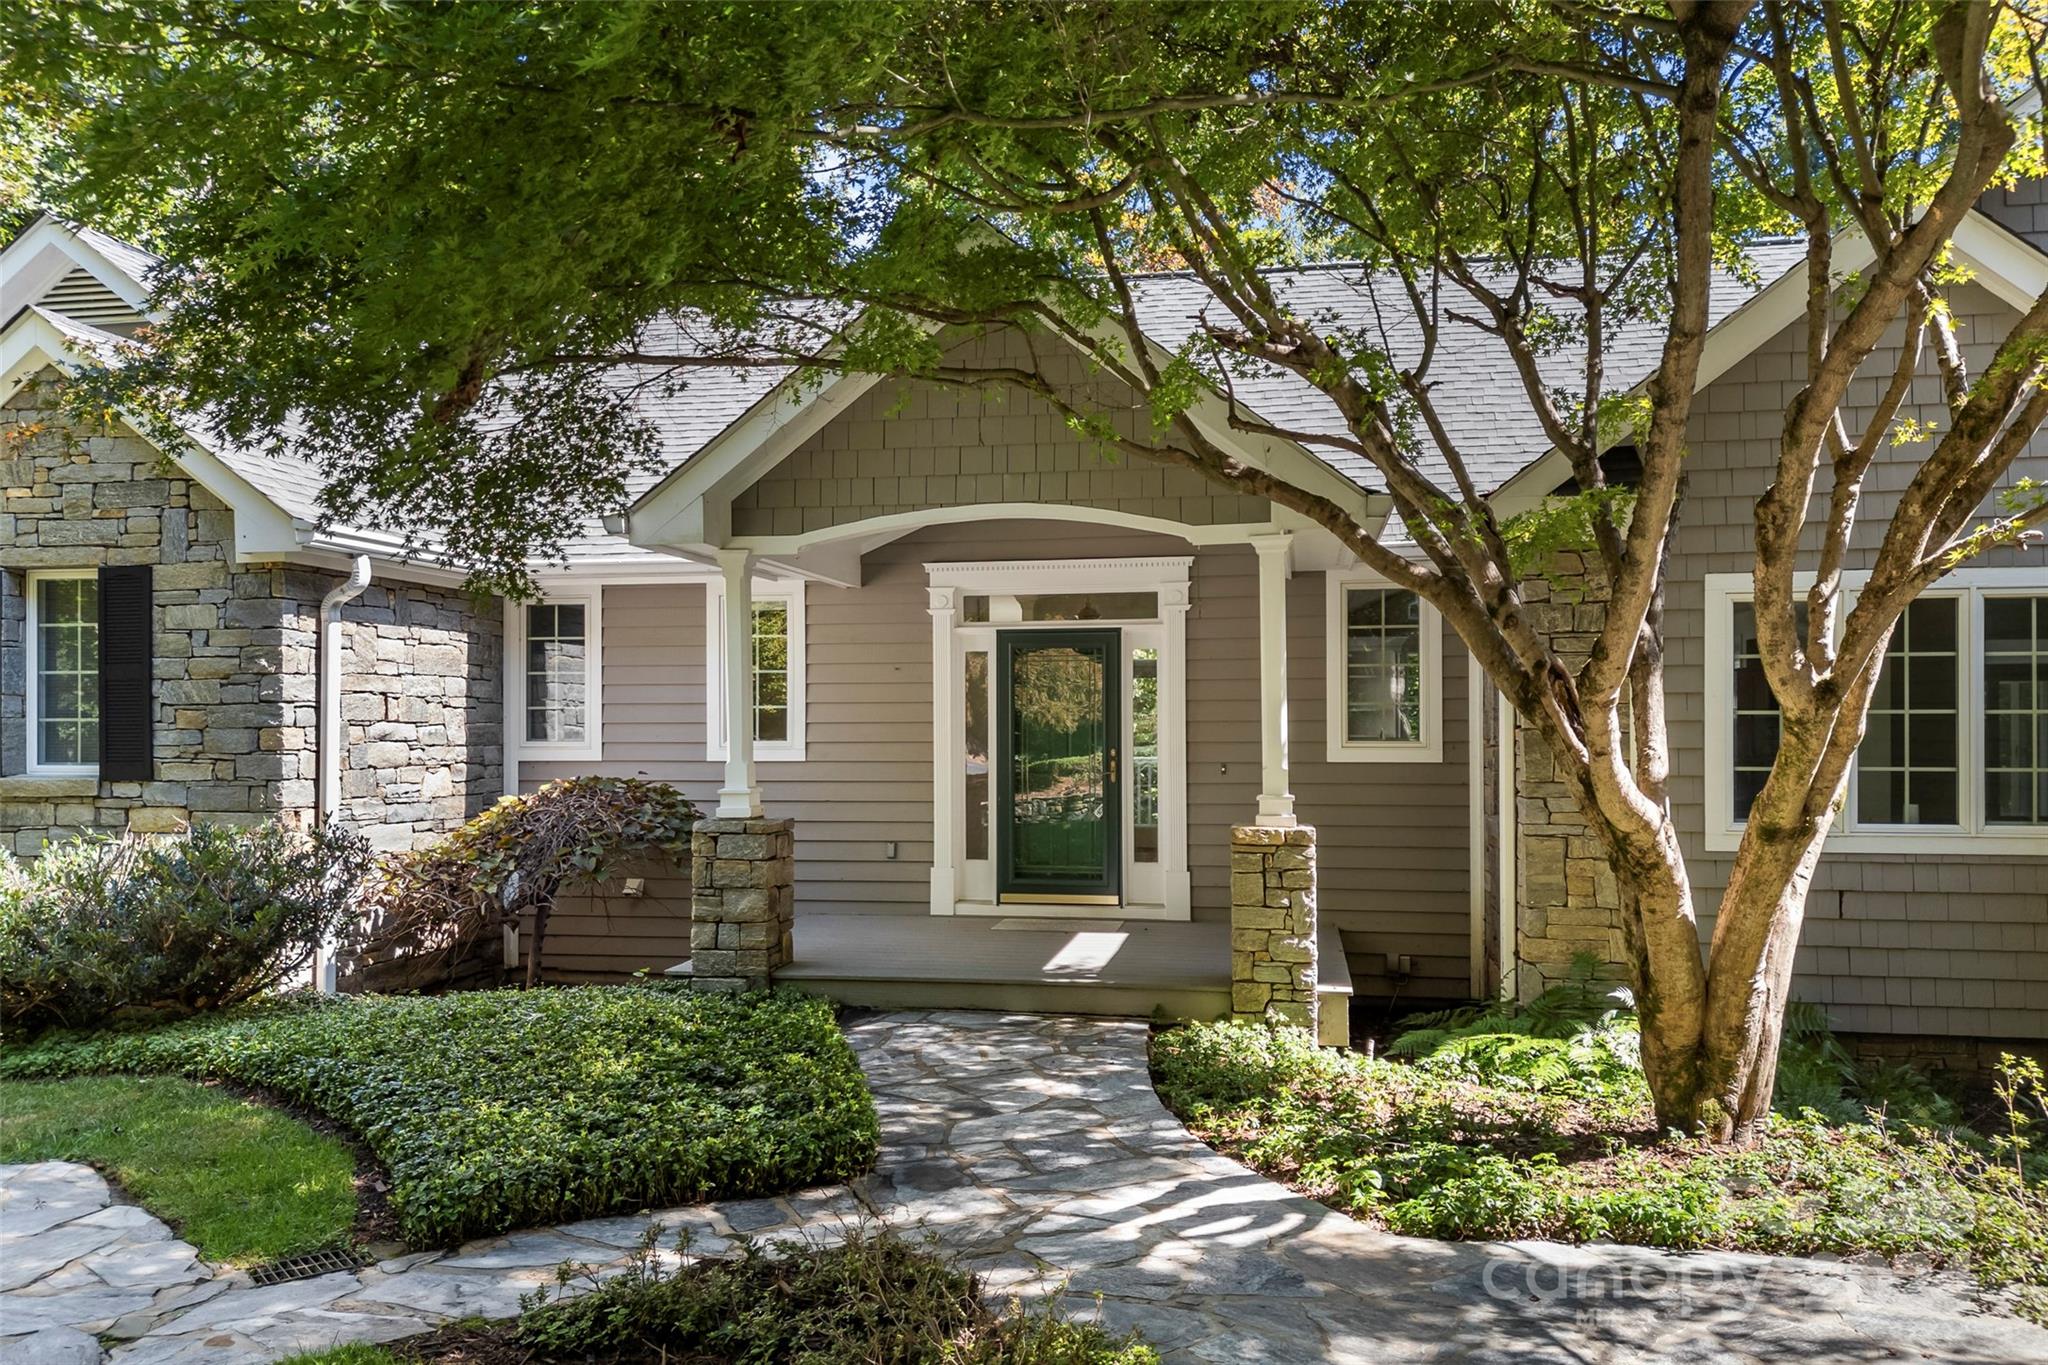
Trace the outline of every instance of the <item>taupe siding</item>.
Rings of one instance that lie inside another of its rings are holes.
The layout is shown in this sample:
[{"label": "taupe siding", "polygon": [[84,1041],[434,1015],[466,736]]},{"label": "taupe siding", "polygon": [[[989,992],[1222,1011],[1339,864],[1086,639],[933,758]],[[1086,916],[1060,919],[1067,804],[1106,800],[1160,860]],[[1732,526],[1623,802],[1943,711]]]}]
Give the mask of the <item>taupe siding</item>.
[{"label": "taupe siding", "polygon": [[[1034,395],[1008,390],[977,392],[920,383],[880,383],[733,502],[733,529],[739,536],[797,534],[890,514],[994,503],[1041,503],[1101,507],[1193,525],[1268,522],[1270,507],[1260,499],[1221,492],[1197,473],[1132,458],[1111,459],[1069,429],[1058,409]],[[1047,341],[1046,366],[1060,381],[1086,394],[1089,405],[1118,408],[1117,428],[1134,438],[1149,439],[1149,416],[1120,384],[1089,377],[1079,357],[1061,343]],[[978,367],[1031,364],[1022,340],[1011,332],[962,344],[961,363]]]},{"label": "taupe siding", "polygon": [[[798,820],[798,910],[927,913],[931,849],[931,650],[923,565],[927,562],[1137,556],[1190,553],[1177,539],[1063,523],[999,522],[919,532],[869,554],[860,589],[809,588],[807,759],[758,766],[770,811]],[[1321,831],[1322,911],[1341,929],[1360,992],[1383,993],[1385,953],[1415,955],[1418,975],[1402,988],[1407,997],[1463,996],[1467,979],[1465,662],[1454,640],[1446,643],[1445,761],[1429,765],[1328,764],[1323,757],[1324,581],[1320,574],[1300,574],[1288,594],[1295,782],[1302,817]],[[1259,778],[1256,568],[1248,548],[1197,550],[1188,633],[1190,857],[1197,919],[1227,919],[1228,827],[1252,817]],[[669,780],[706,805],[714,801],[721,767],[704,759],[704,589],[694,586],[614,586],[604,591],[604,772]],[[584,765],[521,764],[524,788]]]},{"label": "taupe siding", "polygon": [[1994,190],[1986,194],[1979,203],[1980,210],[2000,224],[2043,250],[2048,252],[2048,179],[2029,179],[2008,190]]},{"label": "taupe siding", "polygon": [[[548,981],[573,982],[620,980],[642,972],[656,976],[690,956],[690,880],[688,870],[659,861],[645,860],[619,867],[605,883],[568,886],[558,897],[549,918],[542,950],[541,976]],[[626,878],[643,880],[641,896],[624,895]],[[532,915],[525,918],[522,948],[530,951]]]},{"label": "taupe siding", "polygon": [[[1829,852],[1816,875],[1798,965],[1796,996],[1828,1005],[1839,1027],[1849,1030],[2015,1038],[2048,1036],[2048,857],[1996,858],[1958,854],[1900,855]],[[1730,871],[1731,854],[1706,852],[1698,833],[1703,827],[1703,650],[1705,574],[1751,570],[1754,499],[1769,480],[1781,414],[1805,372],[1802,347],[1790,329],[1704,391],[1691,429],[1690,490],[1673,559],[1669,614],[1675,804],[1706,925]],[[1867,565],[1924,445],[1909,447],[1872,474],[1853,567]],[[1973,374],[1985,365],[2015,316],[1978,288],[1964,288],[1955,299]],[[1856,429],[1888,376],[1894,352],[1873,357],[1872,376],[1858,381],[1851,406]],[[1946,430],[1931,360],[1915,417]],[[1984,563],[2048,566],[2048,552],[2036,549],[1987,558]],[[2048,476],[2048,442],[2037,440],[2021,474]]]},{"label": "taupe siding", "polygon": [[[1341,930],[1356,987],[1362,995],[1387,995],[1386,954],[1413,955],[1416,973],[1400,990],[1408,998],[1464,998],[1469,992],[1469,871],[1466,726],[1467,657],[1456,637],[1446,632],[1442,714],[1447,733],[1442,763],[1330,763],[1326,747],[1326,581],[1321,573],[1300,573],[1291,580],[1288,591],[1290,764],[1298,817],[1318,829],[1319,913]],[[1190,855],[1196,918],[1228,918],[1228,826],[1248,820],[1255,809],[1260,770],[1256,564],[1249,548],[1228,548],[1198,555],[1188,633]]]}]

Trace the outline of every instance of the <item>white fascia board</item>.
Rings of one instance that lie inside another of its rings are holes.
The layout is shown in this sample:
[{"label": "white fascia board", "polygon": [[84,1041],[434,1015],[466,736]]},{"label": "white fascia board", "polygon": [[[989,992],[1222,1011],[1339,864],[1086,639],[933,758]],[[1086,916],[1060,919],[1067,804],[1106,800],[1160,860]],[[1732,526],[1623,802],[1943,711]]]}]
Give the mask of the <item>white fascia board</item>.
[{"label": "white fascia board", "polygon": [[845,373],[819,384],[798,373],[786,377],[715,438],[632,504],[626,515],[626,532],[632,544],[649,548],[705,548],[723,546],[729,535],[731,498],[759,478],[881,380],[882,375]]},{"label": "white fascia board", "polygon": [[1964,217],[1952,240],[1953,254],[1974,273],[1974,281],[2008,305],[2024,312],[2048,288],[2048,256],[1975,208]]},{"label": "white fascia board", "polygon": [[[2048,288],[2048,256],[1974,208],[1960,221],[1952,239],[1953,255],[1975,275],[1973,281],[2008,305],[2024,311]],[[1706,387],[1804,315],[1806,304],[1805,265],[1803,259],[1715,326],[1707,336],[1695,389]],[[1526,512],[1572,475],[1569,460],[1553,448],[1503,485],[1490,499],[1502,518]],[[1850,229],[1836,236],[1831,266],[1837,275],[1860,271],[1872,264],[1876,257],[1860,230]],[[1648,377],[1630,390],[1633,395],[1646,391]]]},{"label": "white fascia board", "polygon": [[[763,553],[796,553],[819,539],[798,537],[732,538],[730,531],[730,500],[770,470],[887,376],[850,372],[819,386],[801,384],[791,375],[703,449],[638,500],[627,514],[627,538],[637,546],[697,551],[730,545],[762,549]],[[1370,495],[1297,443],[1240,433],[1229,426],[1227,403],[1210,392],[1199,397],[1189,415],[1204,435],[1242,460],[1362,515]],[[1103,322],[1091,334],[1106,344],[1122,343],[1122,335]],[[1172,358],[1153,344],[1153,357],[1161,366]],[[861,523],[864,532],[882,523]],[[1071,338],[1061,338],[1085,356]]]},{"label": "white fascia board", "polygon": [[[1694,391],[1702,390],[1804,315],[1806,304],[1805,266],[1802,259],[1709,330],[1702,349]],[[1573,474],[1568,458],[1554,447],[1501,486],[1490,499],[1498,516],[1504,519],[1533,508]],[[1851,229],[1837,235],[1833,248],[1832,268],[1837,276],[1865,269],[1875,258],[1861,230]],[[1628,391],[1635,396],[1645,392],[1654,371]]]},{"label": "white fascia board", "polygon": [[[1230,405],[1224,397],[1204,387],[1189,410],[1189,418],[1204,436],[1246,463],[1337,504],[1356,517],[1363,517],[1370,494],[1295,441],[1239,431],[1229,424]],[[1088,330],[1097,343],[1109,348],[1127,343],[1128,338],[1105,319]],[[1153,363],[1163,369],[1174,358],[1147,335],[1146,342]],[[1245,411],[1257,416],[1256,411],[1245,405]]]},{"label": "white fascia board", "polygon": [[47,213],[0,252],[0,298],[7,300],[8,309],[30,303],[66,273],[69,267],[54,267],[46,249],[82,268],[139,313],[149,314],[147,284],[132,277],[57,219]]},{"label": "white fascia board", "polygon": [[[286,558],[301,548],[300,524],[216,457],[189,439],[177,450],[168,449],[147,434],[147,427],[131,413],[117,409],[115,414],[140,437],[177,464],[232,511],[238,560]],[[30,376],[52,366],[75,374],[80,359],[65,336],[36,313],[24,310],[0,336],[0,397],[9,396]]]}]

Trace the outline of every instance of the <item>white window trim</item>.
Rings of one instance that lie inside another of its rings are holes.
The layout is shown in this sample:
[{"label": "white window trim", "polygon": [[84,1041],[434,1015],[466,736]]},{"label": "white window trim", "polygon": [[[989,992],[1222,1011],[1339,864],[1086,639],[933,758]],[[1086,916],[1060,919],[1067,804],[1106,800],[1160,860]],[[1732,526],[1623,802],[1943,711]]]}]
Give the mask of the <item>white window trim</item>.
[{"label": "white window trim", "polygon": [[[1845,804],[1825,847],[1831,852],[1968,854],[1985,856],[2048,855],[2048,824],[2035,828],[1984,823],[1984,718],[1979,692],[1982,682],[1983,601],[1986,596],[2048,594],[2048,567],[1958,569],[1921,595],[1960,598],[1959,623],[1960,752],[1959,825],[1946,827],[1861,824],[1855,818],[1857,778],[1852,764]],[[1738,849],[1744,825],[1732,818],[1732,605],[1753,597],[1753,579],[1747,572],[1705,576],[1704,687],[1704,754],[1705,846],[1711,852],[1732,853]],[[1844,574],[1844,611],[1869,577],[1867,570]],[[1795,577],[1795,590],[1803,592],[1812,583],[1811,573]]]},{"label": "white window trim", "polygon": [[25,587],[26,607],[23,661],[26,675],[25,722],[25,775],[59,777],[96,776],[99,770],[97,762],[85,764],[45,764],[40,761],[41,726],[39,722],[38,615],[39,585],[46,581],[65,581],[97,578],[97,568],[81,568],[33,570],[28,573]]},{"label": "white window trim", "polygon": [[1425,600],[1420,603],[1420,660],[1421,664],[1420,735],[1416,740],[1351,741],[1345,738],[1346,593],[1353,588],[1395,589],[1399,586],[1368,570],[1326,572],[1325,697],[1326,758],[1332,763],[1440,763],[1443,758],[1443,624],[1439,612]]},{"label": "white window trim", "polygon": [[[505,734],[509,767],[519,762],[599,761],[603,758],[602,721],[604,706],[603,678],[602,588],[595,586],[585,589],[547,592],[533,602],[506,601]],[[526,671],[525,656],[527,607],[539,605],[583,605],[586,615],[586,722],[584,739],[576,741],[534,741],[526,738]]]},{"label": "white window trim", "polygon": [[[775,602],[783,603],[788,611],[789,651],[789,739],[781,741],[754,740],[753,753],[756,762],[801,762],[806,756],[806,580],[755,580],[750,588],[754,605]],[[723,763],[728,757],[723,657],[725,598],[724,583],[714,580],[706,583],[706,759]]]}]

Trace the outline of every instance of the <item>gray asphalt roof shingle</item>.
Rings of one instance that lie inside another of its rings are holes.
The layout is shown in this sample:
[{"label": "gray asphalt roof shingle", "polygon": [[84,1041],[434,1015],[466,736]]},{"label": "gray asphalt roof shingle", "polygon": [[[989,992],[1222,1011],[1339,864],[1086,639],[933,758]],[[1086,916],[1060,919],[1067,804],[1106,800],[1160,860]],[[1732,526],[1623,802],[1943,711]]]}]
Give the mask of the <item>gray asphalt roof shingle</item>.
[{"label": "gray asphalt roof shingle", "polygon": [[[1458,291],[1445,299],[1431,378],[1444,422],[1480,488],[1494,491],[1550,448],[1500,341],[1456,314],[1480,316],[1478,303]],[[697,368],[668,381],[650,367],[619,370],[610,381],[631,394],[635,409],[657,433],[662,466],[628,481],[635,499],[699,453],[793,373],[780,365]],[[1352,329],[1389,348],[1397,364],[1414,363],[1424,336],[1397,279],[1368,276],[1359,265],[1333,264],[1272,273],[1269,277],[1283,300],[1321,328]],[[1239,403],[1273,425],[1302,434],[1307,448],[1362,488],[1378,489],[1378,474],[1359,455],[1315,438],[1343,434],[1343,419],[1329,399],[1302,379],[1274,366],[1239,360],[1231,364],[1230,383]],[[322,480],[316,466],[288,455],[223,443],[194,424],[186,433],[297,519],[317,521]],[[1175,351],[1199,329],[1204,311],[1220,307],[1199,280],[1187,274],[1160,274],[1135,280],[1140,325],[1164,348]],[[1750,252],[1758,284],[1717,270],[1711,298],[1711,321],[1717,324],[1800,260],[1797,242],[1765,242]],[[1609,341],[1606,371],[1610,391],[1627,390],[1652,372],[1664,337],[1659,321],[1647,318],[1624,326]],[[652,353],[703,353],[705,342],[687,320],[670,318],[649,324],[641,344]],[[109,259],[144,281],[157,258],[87,227],[77,233]],[[634,549],[593,522],[567,552],[571,559],[634,557]],[[92,354],[106,356],[120,338],[40,307],[35,311]],[[1540,368],[1553,383],[1570,384],[1584,365],[1579,345],[1565,344],[1544,358]],[[1448,479],[1446,463],[1418,429],[1414,455],[1432,477]],[[1577,306],[1561,299],[1547,304],[1566,323],[1577,321]]]},{"label": "gray asphalt roof shingle", "polygon": [[[1429,375],[1446,429],[1480,489],[1492,492],[1550,449],[1503,342],[1461,317],[1484,315],[1476,300],[1453,285],[1442,302],[1437,347]],[[1357,265],[1330,265],[1270,274],[1277,295],[1307,321],[1331,330],[1360,328],[1373,344],[1384,344],[1397,365],[1413,365],[1422,353],[1424,333],[1398,277],[1369,277]],[[1231,384],[1241,404],[1274,425],[1313,436],[1345,433],[1343,418],[1329,398],[1293,373],[1255,361],[1233,364]],[[1170,275],[1143,280],[1137,301],[1141,325],[1159,344],[1173,351],[1198,329],[1205,308],[1215,317],[1221,307],[1203,284],[1191,276]],[[1608,341],[1605,387],[1616,392],[1631,388],[1655,370],[1665,333],[1658,319],[1645,319],[1625,325]],[[1759,289],[1728,271],[1715,272],[1709,316],[1717,324],[1754,296]],[[1800,261],[1803,248],[1797,242],[1767,242],[1750,253],[1761,284],[1771,282]],[[1378,488],[1378,473],[1356,453],[1310,440],[1303,443],[1362,487]],[[1546,380],[1563,386],[1582,381],[1584,347],[1574,344],[1557,349],[1538,364]],[[1448,479],[1448,464],[1418,426],[1411,450],[1432,478]],[[1576,326],[1584,315],[1575,303],[1560,299],[1547,304],[1560,319]],[[1506,289],[1503,276],[1486,285]]]}]

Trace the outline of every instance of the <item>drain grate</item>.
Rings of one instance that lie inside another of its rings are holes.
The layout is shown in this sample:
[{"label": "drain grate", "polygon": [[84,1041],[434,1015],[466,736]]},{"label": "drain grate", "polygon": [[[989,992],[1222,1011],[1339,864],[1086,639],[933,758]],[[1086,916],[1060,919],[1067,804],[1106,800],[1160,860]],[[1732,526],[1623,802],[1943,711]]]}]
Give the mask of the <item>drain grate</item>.
[{"label": "drain grate", "polygon": [[294,1255],[255,1268],[249,1273],[255,1286],[266,1286],[308,1279],[335,1272],[352,1272],[361,1268],[367,1262],[353,1251],[326,1250]]}]

